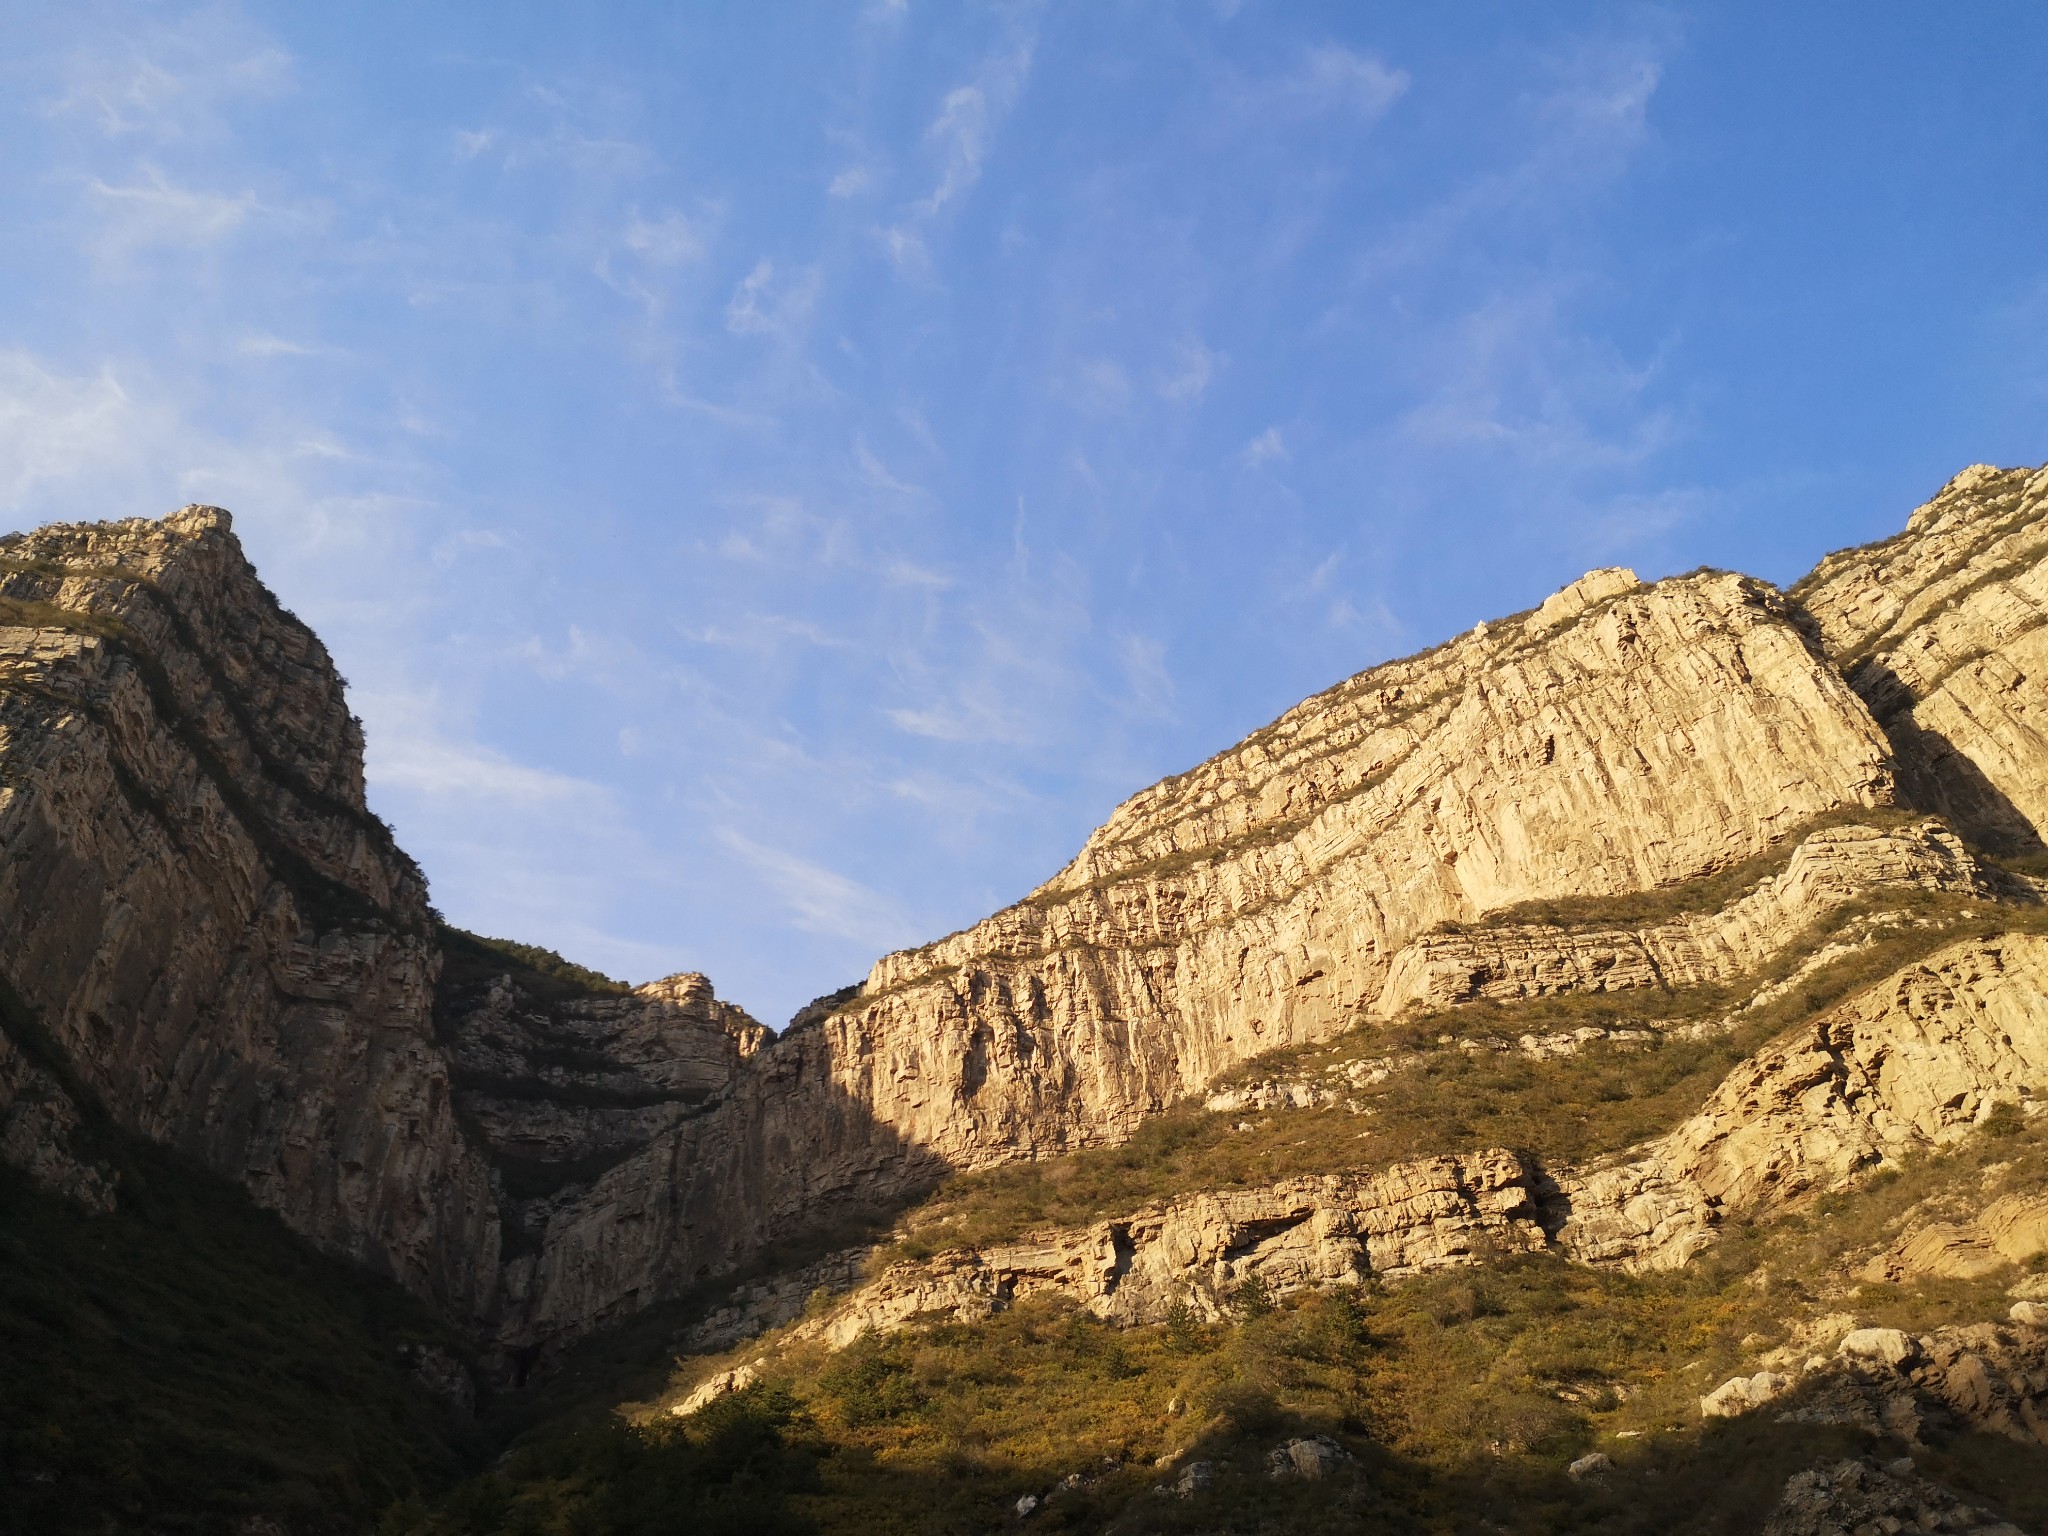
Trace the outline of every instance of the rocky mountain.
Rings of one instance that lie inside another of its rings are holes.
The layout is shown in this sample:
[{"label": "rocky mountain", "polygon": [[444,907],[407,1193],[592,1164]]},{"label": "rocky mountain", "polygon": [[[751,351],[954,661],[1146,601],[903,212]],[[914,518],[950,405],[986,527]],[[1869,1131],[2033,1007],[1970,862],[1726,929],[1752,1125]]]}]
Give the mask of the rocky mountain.
[{"label": "rocky mountain", "polygon": [[[1263,1432],[1241,1393],[1309,1415],[1332,1370],[1405,1401],[1335,1297],[1372,1294],[1394,1322],[1480,1273],[1530,1277],[1650,1320],[1585,1356],[1517,1420],[1579,1427],[1496,1434],[1496,1459],[1574,1446],[1573,1498],[1627,1481],[1634,1438],[1681,1409],[1697,1425],[1771,1410],[1830,1438],[1778,1500],[1771,1529],[1826,1529],[1832,1508],[1992,1526],[1937,1478],[1857,1457],[1975,1433],[2048,1448],[2048,1382],[2028,1268],[2048,1268],[2048,1129],[2048,787],[2048,470],[1963,472],[1886,542],[1830,556],[1791,590],[1716,570],[1657,580],[1597,570],[1532,609],[1339,683],[1208,762],[1133,796],[1044,886],[968,930],[894,956],[772,1034],[691,974],[629,988],[542,951],[452,930],[364,797],[361,728],[321,644],[264,589],[218,509],[0,537],[0,1157],[80,1212],[117,1213],[130,1198],[102,1123],[225,1176],[312,1244],[394,1279],[457,1329],[486,1387],[548,1377],[586,1335],[680,1306],[659,1348],[682,1362],[650,1412],[677,1435],[784,1382],[871,1453],[905,1454],[899,1404],[945,1397],[915,1351],[967,1350],[1059,1314],[1133,1367],[1098,1384],[1156,1427],[1100,1434],[1114,1468],[1072,1472],[1065,1509],[1140,1486],[1138,1447],[1180,1469],[1118,1529],[1180,1528],[1235,1463],[1186,1458]],[[1356,1406],[1273,1451],[1274,1478],[1350,1479],[1371,1445],[1448,1468],[1416,1405],[1401,1425]],[[1660,1329],[1708,1341],[1694,1365],[1749,1373],[1678,1390],[1644,1351]],[[1339,1331],[1308,1376],[1241,1354],[1284,1325]],[[1884,1359],[1848,1346],[1878,1313],[1924,1324]],[[1140,1399],[1227,1356],[1239,1386],[1188,1387],[1170,1413]],[[1038,1489],[1005,1518],[1053,1521],[1058,1490]],[[1426,1325],[1483,1335],[1511,1303]]]}]

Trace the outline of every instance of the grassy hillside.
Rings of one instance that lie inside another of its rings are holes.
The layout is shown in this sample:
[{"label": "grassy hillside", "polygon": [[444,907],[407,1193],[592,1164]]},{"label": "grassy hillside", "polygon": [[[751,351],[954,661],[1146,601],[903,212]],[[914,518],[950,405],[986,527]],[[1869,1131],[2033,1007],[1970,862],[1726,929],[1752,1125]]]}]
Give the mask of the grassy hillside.
[{"label": "grassy hillside", "polygon": [[[1014,1506],[1026,1494],[1043,1500],[1029,1528],[1073,1532],[1349,1532],[1364,1529],[1616,1536],[1754,1530],[1792,1472],[1829,1456],[1906,1454],[1910,1447],[1848,1426],[1779,1424],[1774,1413],[1702,1424],[1697,1397],[1784,1343],[1815,1313],[1843,1309],[1870,1323],[1920,1329],[2003,1314],[2003,1277],[1973,1283],[1855,1284],[1847,1268],[1928,1195],[1958,1186],[2035,1189],[2048,1177],[2048,1128],[2012,1125],[1862,1189],[1728,1238],[1682,1274],[1630,1278],[1540,1255],[1401,1283],[1286,1297],[1242,1295],[1227,1321],[1116,1330],[1064,1304],[1030,1303],[989,1320],[866,1338],[839,1354],[767,1341],[740,1353],[772,1360],[768,1382],[686,1421],[634,1408],[607,1427],[541,1441],[437,1510],[393,1510],[386,1536],[476,1536],[519,1531],[805,1530],[930,1536],[1021,1528]],[[1912,1453],[1930,1476],[2035,1526],[2048,1521],[2048,1451],[1977,1433],[1932,1434]],[[1273,1481],[1264,1458],[1285,1438],[1328,1434],[1355,1458],[1330,1479]],[[1568,1462],[1595,1449],[1614,1457],[1616,1473],[1595,1483],[1569,1478]],[[1209,1485],[1185,1500],[1169,1490],[1194,1462],[1209,1463]]]},{"label": "grassy hillside", "polygon": [[445,1331],[402,1290],[314,1250],[232,1185],[160,1149],[100,1130],[97,1149],[120,1169],[119,1210],[99,1216],[36,1189],[14,1170],[0,1166],[0,1529],[28,1533],[251,1532],[251,1515],[278,1516],[293,1533],[361,1531],[397,1497],[444,1487],[466,1466],[464,1434],[446,1404],[415,1383],[404,1349],[453,1346]]},{"label": "grassy hillside", "polygon": [[[1959,1192],[1975,1203],[2048,1184],[2048,1123],[2007,1112],[1957,1147],[1755,1225],[1736,1225],[1682,1273],[1633,1277],[1536,1254],[1425,1278],[1281,1298],[1241,1291],[1228,1319],[1117,1330],[1063,1303],[1035,1301],[990,1319],[867,1337],[843,1352],[775,1335],[678,1373],[684,1385],[719,1365],[765,1360],[764,1383],[686,1421],[630,1403],[603,1429],[548,1436],[438,1510],[394,1510],[388,1536],[479,1536],[504,1531],[717,1530],[748,1497],[763,1528],[933,1536],[1024,1528],[1017,1501],[1036,1497],[1028,1528],[1080,1532],[1310,1532],[1367,1529],[1614,1536],[1754,1530],[1792,1472],[1839,1455],[1913,1456],[1937,1480],[2036,1527],[2048,1520],[2048,1451],[1979,1433],[1931,1430],[1917,1448],[1849,1425],[1781,1424],[1775,1412],[1703,1423],[1698,1397],[1778,1348],[1805,1352],[1803,1328],[1829,1312],[1914,1331],[2003,1316],[2012,1272],[1973,1282],[1864,1283],[1855,1271],[1902,1228]],[[1406,1156],[1433,1137],[1450,1146],[1502,1141],[1579,1155],[1667,1127],[1702,1098],[1754,1032],[1626,1049],[1597,1045],[1563,1061],[1464,1051],[1427,1033],[1439,1020],[1398,1041],[1419,1060],[1374,1087],[1374,1116],[1337,1109],[1271,1111],[1255,1119],[1190,1109],[1151,1124],[1128,1144],[955,1181],[906,1220],[898,1254],[1096,1217],[1155,1196]],[[1937,921],[1853,957],[1783,1005],[1803,1014],[1958,931]],[[1309,1433],[1330,1436],[1353,1458],[1321,1482],[1271,1479],[1265,1457],[1281,1441]],[[1521,1010],[1464,1010],[1464,1037],[1539,1020],[1584,1021],[1581,1005],[1540,1004]],[[1310,1074],[1356,1050],[1383,1053],[1398,1042],[1381,1031],[1262,1066]],[[668,1524],[632,1513],[631,1488],[655,1476],[670,1490]],[[1595,1450],[1617,1463],[1604,1479],[1573,1480],[1568,1463]],[[1207,1483],[1184,1499],[1174,1489],[1201,1462]],[[1774,1011],[1754,1031],[1783,1027]]]}]

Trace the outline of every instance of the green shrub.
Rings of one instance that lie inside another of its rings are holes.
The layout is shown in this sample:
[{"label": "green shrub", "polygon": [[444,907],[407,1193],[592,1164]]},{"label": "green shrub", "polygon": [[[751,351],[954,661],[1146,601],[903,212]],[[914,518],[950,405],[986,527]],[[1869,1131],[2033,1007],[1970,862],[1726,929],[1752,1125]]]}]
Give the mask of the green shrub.
[{"label": "green shrub", "polygon": [[557,1536],[666,1536],[687,1531],[692,1536],[775,1536],[814,1528],[792,1506],[791,1497],[816,1485],[815,1452],[797,1400],[783,1387],[759,1385],[719,1399],[687,1421],[635,1426],[613,1417],[547,1438],[515,1453],[501,1469],[471,1481],[430,1512],[416,1498],[390,1507],[379,1526],[380,1536]]},{"label": "green shrub", "polygon": [[822,1399],[837,1422],[855,1428],[888,1421],[916,1412],[925,1402],[901,1339],[886,1342],[870,1334],[859,1339],[838,1354],[816,1383]]}]

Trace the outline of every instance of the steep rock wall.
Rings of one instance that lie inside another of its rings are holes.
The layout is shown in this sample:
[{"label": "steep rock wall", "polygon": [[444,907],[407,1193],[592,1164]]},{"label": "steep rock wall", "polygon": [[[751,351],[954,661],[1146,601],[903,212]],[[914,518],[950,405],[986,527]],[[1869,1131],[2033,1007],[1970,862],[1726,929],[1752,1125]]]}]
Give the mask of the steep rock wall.
[{"label": "steep rock wall", "polygon": [[1504,1002],[1538,997],[1654,988],[1676,991],[1735,982],[1799,941],[1831,913],[1885,890],[1912,889],[1982,900],[2035,901],[2031,886],[1976,857],[1942,822],[1926,819],[1894,827],[1854,824],[1820,829],[1798,841],[1780,869],[1717,907],[1638,925],[1499,922],[1443,928],[1424,934],[1397,954],[1378,1004],[1383,1013],[1408,1008],[1439,1009],[1477,1000]]},{"label": "steep rock wall", "polygon": [[1907,802],[1948,816],[1965,834],[2007,853],[2040,854],[2048,824],[2048,587],[2048,470],[1997,470],[1980,464],[1964,471],[1912,515],[1904,533],[1880,543],[1828,556],[1792,592],[1815,621],[1827,648],[1893,741]]},{"label": "steep rock wall", "polygon": [[967,1167],[1113,1138],[1230,1065],[1263,1050],[1321,1039],[1378,1006],[1402,947],[1434,927],[1543,897],[1601,895],[1672,884],[1749,857],[1820,813],[1890,800],[1887,742],[1772,588],[1741,577],[1708,574],[1641,587],[1628,572],[1596,572],[1530,614],[1479,629],[1423,656],[1377,668],[1303,704],[1237,748],[1126,803],[1061,874],[1021,903],[946,941],[878,961],[859,996],[825,1022],[837,1082],[904,1138]]},{"label": "steep rock wall", "polygon": [[61,1049],[77,1078],[122,1123],[236,1178],[302,1233],[386,1271],[464,1318],[485,1314],[495,1287],[497,1221],[485,1166],[456,1128],[445,1071],[425,1024],[436,960],[420,877],[362,805],[361,735],[319,641],[280,610],[244,560],[223,512],[194,507],[165,521],[54,528],[0,540],[0,911],[0,967]]}]

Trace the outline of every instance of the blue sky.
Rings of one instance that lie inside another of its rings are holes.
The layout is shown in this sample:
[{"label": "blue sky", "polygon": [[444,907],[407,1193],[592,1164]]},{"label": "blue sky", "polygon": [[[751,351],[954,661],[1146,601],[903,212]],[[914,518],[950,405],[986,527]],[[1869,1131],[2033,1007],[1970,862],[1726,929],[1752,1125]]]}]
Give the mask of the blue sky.
[{"label": "blue sky", "polygon": [[268,581],[331,645],[371,735],[371,792],[459,924],[541,943],[635,980],[695,968],[771,1024],[893,948],[962,927],[1049,876],[1118,801],[1354,671],[1533,602],[1593,565],[1627,563],[1652,576],[1711,562],[1789,582],[1825,550],[1883,535],[1964,463],[2048,460],[2048,97],[2033,84],[2048,19],[2040,6],[1136,4],[35,4],[0,2],[0,494],[9,526],[225,504]]}]

